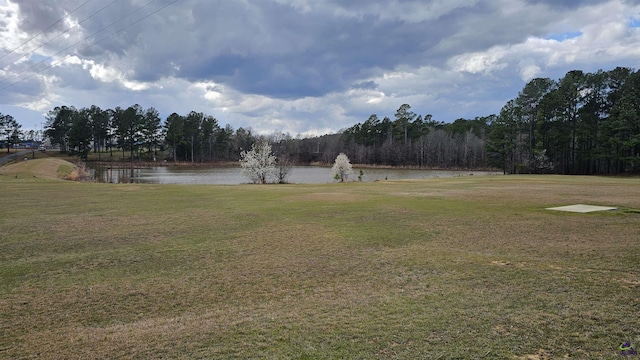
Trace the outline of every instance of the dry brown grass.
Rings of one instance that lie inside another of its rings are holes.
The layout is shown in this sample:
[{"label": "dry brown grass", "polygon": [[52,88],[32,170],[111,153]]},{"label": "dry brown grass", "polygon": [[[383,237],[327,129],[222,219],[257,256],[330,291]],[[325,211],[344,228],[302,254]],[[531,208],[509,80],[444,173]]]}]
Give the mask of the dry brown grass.
[{"label": "dry brown grass", "polygon": [[0,175],[5,176],[16,176],[26,178],[33,177],[45,179],[60,179],[60,167],[72,169],[76,166],[75,165],[65,160],[54,158],[44,158],[42,159],[28,160],[26,161],[22,160],[16,163],[0,167]]},{"label": "dry brown grass", "polygon": [[[318,358],[441,359],[460,358],[535,359],[616,357],[620,341],[640,341],[637,323],[640,245],[640,181],[631,178],[495,176],[380,183],[270,186],[185,186],[82,184],[49,181],[29,182],[0,177],[0,207],[10,209],[0,220],[0,358],[236,358]],[[617,206],[622,210],[588,214],[553,212],[544,208],[575,203]]]}]

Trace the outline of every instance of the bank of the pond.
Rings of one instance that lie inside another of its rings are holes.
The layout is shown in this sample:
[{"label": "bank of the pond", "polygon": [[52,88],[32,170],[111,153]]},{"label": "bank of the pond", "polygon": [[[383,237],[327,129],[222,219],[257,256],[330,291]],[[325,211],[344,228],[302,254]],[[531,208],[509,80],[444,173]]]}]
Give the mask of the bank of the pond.
[{"label": "bank of the pond", "polygon": [[[144,166],[140,164],[121,164],[122,166],[91,164],[97,180],[102,182],[115,183],[125,182],[130,183],[179,184],[217,184],[226,185],[247,183],[248,179],[242,175],[240,167],[236,166],[203,166],[199,165],[193,166],[184,165]],[[389,180],[420,179],[474,175],[500,174],[496,171],[444,170],[429,170],[385,167],[381,168],[364,168],[356,167],[349,177],[349,182],[358,181],[367,182]],[[287,183],[310,184],[334,183],[330,167],[322,166],[294,166],[287,178]]]}]

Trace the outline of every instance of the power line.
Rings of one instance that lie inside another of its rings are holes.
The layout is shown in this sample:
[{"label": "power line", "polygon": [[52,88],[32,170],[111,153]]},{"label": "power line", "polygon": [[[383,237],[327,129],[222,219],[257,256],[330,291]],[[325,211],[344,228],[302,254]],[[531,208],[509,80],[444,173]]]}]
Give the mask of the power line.
[{"label": "power line", "polygon": [[[23,70],[13,74],[11,77],[0,81],[1,84],[7,81],[12,77],[15,77],[30,70],[60,54],[72,48],[82,42],[113,26],[131,16],[147,7],[157,0],[151,0],[141,7],[133,11],[104,27],[100,29],[67,47],[59,51],[48,57],[47,57]],[[72,55],[68,55],[63,59],[53,63],[49,66],[39,71],[35,71],[38,73],[48,69],[56,65],[70,57]],[[90,45],[79,50],[80,51],[84,50],[98,42],[92,42]],[[172,2],[157,10],[156,12],[172,4]],[[135,23],[131,23],[123,29],[133,25]],[[143,19],[155,13],[153,12],[143,18]],[[98,13],[102,9],[90,16],[91,17]],[[108,6],[119,0],[115,0],[107,6]],[[111,36],[109,36],[100,40],[102,41]],[[22,81],[21,79],[13,83],[16,83]],[[111,35],[112,36],[118,33],[117,32]],[[24,79],[30,78],[30,76]]]},{"label": "power line", "polygon": [[113,1],[96,11],[87,17],[80,21],[79,21],[77,25],[73,26],[59,34],[53,37],[37,47],[33,49],[26,54],[25,54],[4,66],[2,70],[6,69],[9,66],[15,63],[19,60],[26,57],[34,54],[36,50],[37,50],[50,43],[54,40],[67,33],[73,29],[77,27],[84,22],[92,18],[105,9],[113,4],[119,0],[113,0]]},{"label": "power line", "polygon": [[[121,29],[97,41],[95,41],[84,47],[77,50],[80,52],[89,48],[101,42],[122,32],[132,26],[159,12],[178,1],[179,0],[173,0],[168,3],[155,10],[135,21],[127,25]],[[139,11],[156,0],[153,0],[140,8],[102,29],[62,50],[47,58],[39,62],[17,74],[12,76],[18,75],[38,65],[71,48],[79,43],[111,26],[129,16]],[[61,63],[73,55],[66,55],[63,59],[53,62],[48,66],[40,70],[38,70],[25,77],[0,88],[0,90],[4,90],[16,84],[28,79]],[[6,81],[6,80],[0,81],[1,84]]]},{"label": "power line", "polygon": [[24,42],[4,55],[0,56],[0,60],[16,51],[18,49],[30,42],[40,35],[44,33],[62,21],[69,15],[70,15],[74,13],[85,5],[92,0],[87,0],[79,6],[66,14],[51,25],[41,31]]}]

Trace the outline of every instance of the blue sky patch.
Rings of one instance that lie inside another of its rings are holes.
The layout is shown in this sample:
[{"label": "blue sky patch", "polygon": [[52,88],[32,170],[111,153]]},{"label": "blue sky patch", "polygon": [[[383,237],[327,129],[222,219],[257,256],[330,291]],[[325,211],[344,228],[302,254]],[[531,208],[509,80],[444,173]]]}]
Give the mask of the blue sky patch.
[{"label": "blue sky patch", "polygon": [[561,33],[556,33],[548,34],[545,38],[545,39],[550,40],[555,40],[561,42],[570,39],[578,37],[582,35],[582,32],[578,31],[569,31]]},{"label": "blue sky patch", "polygon": [[640,19],[632,18],[629,21],[629,27],[632,28],[636,28],[640,27]]}]

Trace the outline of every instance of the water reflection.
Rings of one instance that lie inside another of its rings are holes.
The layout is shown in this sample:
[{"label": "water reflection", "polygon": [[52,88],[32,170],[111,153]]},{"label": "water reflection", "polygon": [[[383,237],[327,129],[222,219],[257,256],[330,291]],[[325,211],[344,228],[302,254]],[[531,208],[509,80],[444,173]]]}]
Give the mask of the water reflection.
[{"label": "water reflection", "polygon": [[[104,166],[94,168],[96,180],[111,183],[142,183],[165,184],[211,184],[228,185],[248,183],[248,179],[241,174],[239,167],[192,168],[186,167],[152,167],[124,168]],[[348,181],[358,181],[359,171],[363,172],[362,181],[366,182],[386,180],[415,179],[421,179],[443,177],[452,177],[472,174],[477,175],[498,174],[494,172],[478,171],[421,170],[393,169],[354,169]],[[286,180],[290,183],[311,184],[334,183],[330,168],[326,167],[306,166],[295,166]]]},{"label": "water reflection", "polygon": [[142,168],[133,166],[129,167],[117,167],[101,165],[95,165],[89,167],[92,173],[93,178],[100,182],[113,183],[137,183],[140,176],[140,172]]}]

